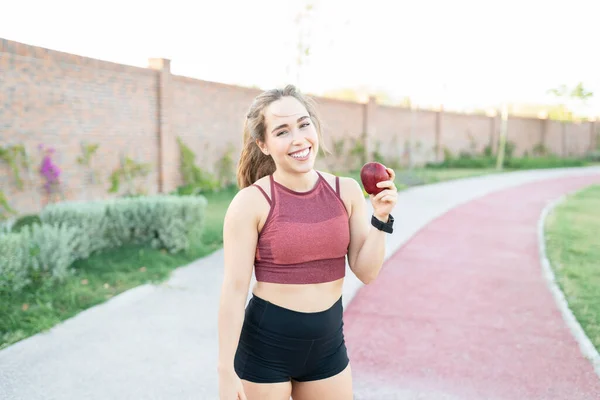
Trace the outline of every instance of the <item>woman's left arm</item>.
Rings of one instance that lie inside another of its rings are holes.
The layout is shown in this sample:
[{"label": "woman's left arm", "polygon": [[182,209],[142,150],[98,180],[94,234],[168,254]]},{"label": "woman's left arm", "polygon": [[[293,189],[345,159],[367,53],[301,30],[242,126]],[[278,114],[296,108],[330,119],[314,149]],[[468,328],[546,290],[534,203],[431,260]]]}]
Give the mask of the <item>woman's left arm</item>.
[{"label": "woman's left arm", "polygon": [[[371,216],[366,214],[366,207],[363,190],[356,180],[349,178],[347,188],[351,203],[350,230],[350,243],[348,255],[348,262],[353,273],[365,284],[369,284],[378,276],[384,260],[385,252],[386,233],[372,226],[370,222]],[[395,175],[394,170],[387,168],[391,176],[389,181],[378,182],[377,186],[385,189],[375,196],[370,195],[375,217],[381,221],[387,222],[392,210],[397,203],[397,190],[394,184]]]}]

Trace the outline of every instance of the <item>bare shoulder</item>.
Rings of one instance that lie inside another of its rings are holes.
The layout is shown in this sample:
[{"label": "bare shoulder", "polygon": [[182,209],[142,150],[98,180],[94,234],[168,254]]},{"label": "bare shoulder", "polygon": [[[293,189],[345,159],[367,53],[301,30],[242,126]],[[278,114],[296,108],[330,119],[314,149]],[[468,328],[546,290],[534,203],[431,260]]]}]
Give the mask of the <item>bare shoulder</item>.
[{"label": "bare shoulder", "polygon": [[[256,181],[256,182],[253,184],[258,186],[264,190],[269,196],[270,194],[270,177],[268,176],[264,176]],[[258,192],[258,188],[250,186],[249,187],[245,189],[250,189],[255,191]]]},{"label": "bare shoulder", "polygon": [[354,201],[364,201],[364,195],[362,187],[359,182],[355,179],[351,177],[343,176],[345,177],[340,177],[340,190],[343,195],[347,196],[348,199]]},{"label": "bare shoulder", "polygon": [[265,200],[264,196],[257,187],[249,186],[238,191],[228,206],[227,212],[225,218],[230,220],[233,219],[239,221],[239,220],[258,222],[261,216],[264,212]]}]

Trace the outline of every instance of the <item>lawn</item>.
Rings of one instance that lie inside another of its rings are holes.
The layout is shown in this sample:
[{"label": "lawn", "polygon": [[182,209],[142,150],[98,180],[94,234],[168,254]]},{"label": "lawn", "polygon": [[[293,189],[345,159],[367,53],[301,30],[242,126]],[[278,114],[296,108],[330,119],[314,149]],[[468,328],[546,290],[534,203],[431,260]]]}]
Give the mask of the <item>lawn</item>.
[{"label": "lawn", "polygon": [[546,220],[545,230],[547,253],[559,285],[564,294],[573,313],[596,348],[600,351],[600,246],[598,240],[598,232],[600,232],[600,185],[595,185],[578,192],[556,207]]},{"label": "lawn", "polygon": [[[228,206],[237,191],[234,187],[223,191],[205,194],[208,202],[202,243],[198,243],[186,252],[173,255],[150,248],[138,246],[132,246],[94,255],[85,260],[77,261],[74,265],[75,274],[62,284],[52,287],[37,287],[9,296],[0,303],[0,349],[39,332],[44,331],[90,307],[101,303],[127,290],[146,283],[157,283],[167,280],[173,270],[209,254],[222,246],[222,222]],[[492,170],[476,169],[437,170],[417,169],[410,173],[397,173],[397,184],[400,190],[411,185],[424,184],[496,172]],[[346,174],[360,181],[359,173]]]}]

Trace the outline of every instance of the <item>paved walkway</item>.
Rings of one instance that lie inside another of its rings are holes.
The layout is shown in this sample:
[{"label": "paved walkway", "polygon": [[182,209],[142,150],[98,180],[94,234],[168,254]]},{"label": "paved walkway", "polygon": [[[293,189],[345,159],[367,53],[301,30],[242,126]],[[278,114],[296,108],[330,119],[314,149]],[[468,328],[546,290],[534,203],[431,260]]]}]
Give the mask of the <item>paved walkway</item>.
[{"label": "paved walkway", "polygon": [[600,176],[591,177],[563,178],[528,184],[498,192],[469,202],[452,210],[426,226],[390,258],[376,281],[359,292],[345,312],[345,330],[357,386],[356,399],[563,399],[567,400],[600,399],[600,381],[590,361],[584,358],[573,335],[567,327],[543,276],[539,253],[538,220],[546,204],[564,194],[593,183],[600,184]]},{"label": "paved walkway", "polygon": [[[217,314],[222,271],[223,253],[219,251],[209,256],[177,270],[169,281],[159,286],[146,285],[131,290],[101,305],[90,309],[44,333],[22,341],[0,352],[0,400],[140,399],[179,399],[217,399],[217,377],[215,368],[217,357]],[[528,183],[563,177],[592,176],[600,180],[600,167],[580,169],[530,171],[467,179],[415,188],[401,193],[394,214],[398,223],[394,233],[388,236],[387,257],[392,256],[397,249],[430,222],[456,207],[496,191]],[[373,394],[379,389],[373,385],[371,372],[389,371],[390,363],[378,362],[378,369],[372,368],[364,352],[370,342],[360,340],[356,333],[361,304],[367,304],[359,297],[354,304],[348,305],[362,285],[350,272],[344,286],[344,303],[348,308],[349,347],[355,359],[357,399],[425,398],[412,396],[419,383],[429,384],[429,392],[449,393],[444,386],[417,379],[412,375],[402,375],[405,386],[400,389],[382,386],[379,394]],[[449,286],[431,286],[431,278],[424,285],[431,296],[444,295]],[[406,287],[412,283],[410,279],[399,283],[403,289],[392,288],[399,300],[411,293]],[[409,359],[398,357],[398,371],[406,371],[406,360],[414,360],[417,349]],[[378,286],[371,285],[358,292],[366,296]],[[417,310],[424,307],[417,296],[411,299]],[[485,211],[481,223],[495,217],[494,213]],[[455,253],[446,250],[445,261],[452,262]],[[401,326],[387,332],[388,337],[397,336]],[[383,330],[377,327],[382,344],[386,338]],[[397,269],[402,272],[425,270],[413,268]],[[423,282],[423,277],[415,275],[412,282]],[[435,249],[444,249],[444,242],[436,244]],[[386,279],[383,274],[377,284],[383,284]],[[434,316],[424,309],[421,315]],[[444,241],[453,238],[451,234],[443,237]],[[386,268],[385,274],[392,273],[393,268]],[[454,335],[458,328],[445,335]],[[502,377],[501,370],[495,378]],[[393,265],[395,258],[387,263]]]}]

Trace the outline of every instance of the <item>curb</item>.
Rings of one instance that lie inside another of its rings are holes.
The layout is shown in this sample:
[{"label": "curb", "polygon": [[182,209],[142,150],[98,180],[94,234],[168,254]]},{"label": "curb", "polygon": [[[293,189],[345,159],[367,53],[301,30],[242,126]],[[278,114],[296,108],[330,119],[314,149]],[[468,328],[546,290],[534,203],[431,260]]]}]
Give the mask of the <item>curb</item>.
[{"label": "curb", "polygon": [[546,241],[544,227],[547,216],[553,211],[556,206],[565,201],[568,195],[564,195],[547,204],[542,211],[538,223],[538,232],[539,254],[542,267],[542,271],[548,287],[551,292],[562,315],[563,319],[577,342],[584,357],[590,361],[598,377],[600,378],[600,355],[583,329],[572,312],[564,295],[557,282],[556,277],[546,253]]}]

